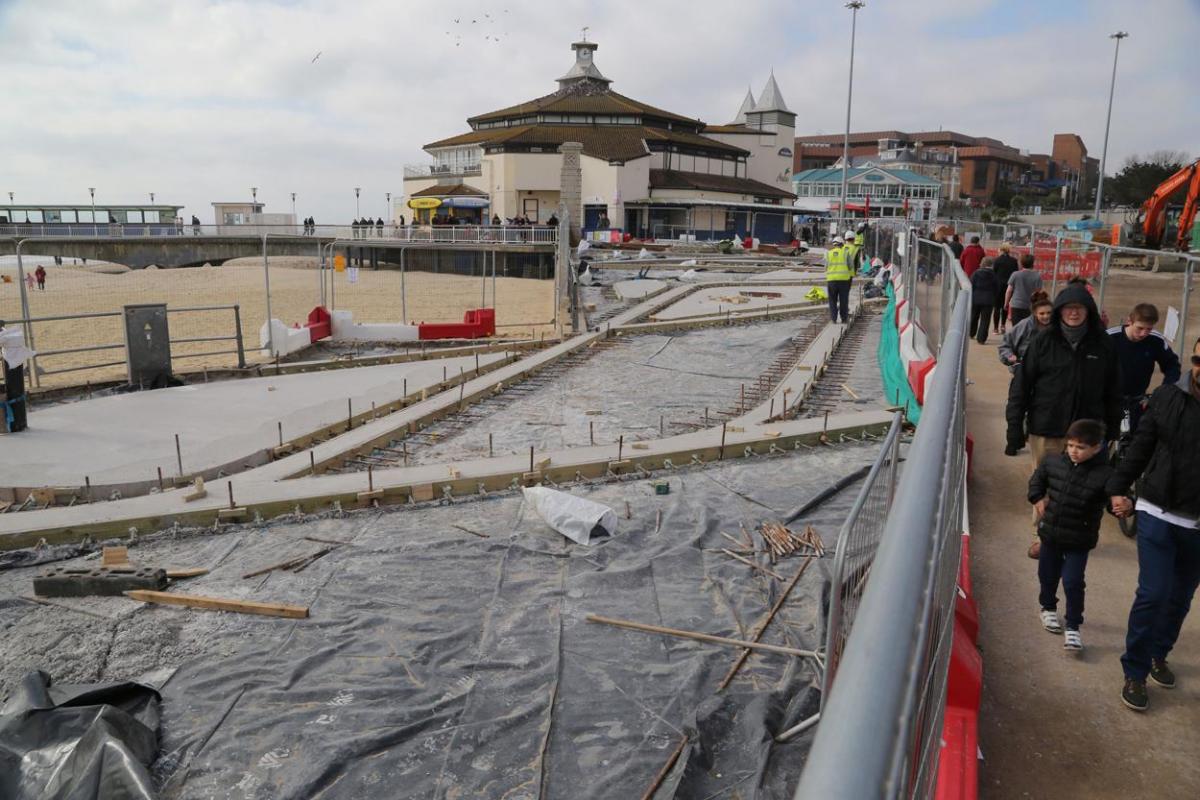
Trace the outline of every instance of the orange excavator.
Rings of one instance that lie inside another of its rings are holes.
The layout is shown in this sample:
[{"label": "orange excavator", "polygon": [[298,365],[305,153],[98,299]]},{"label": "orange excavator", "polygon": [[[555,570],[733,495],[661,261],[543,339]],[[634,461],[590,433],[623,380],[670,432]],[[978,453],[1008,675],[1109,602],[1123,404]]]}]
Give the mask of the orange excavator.
[{"label": "orange excavator", "polygon": [[1193,225],[1200,207],[1200,158],[1191,164],[1184,167],[1160,184],[1140,208],[1130,228],[1130,232],[1137,245],[1151,249],[1158,249],[1163,246],[1167,231],[1168,215],[1168,203],[1172,195],[1186,185],[1187,193],[1178,221],[1178,231],[1175,244],[1177,250],[1187,253]]}]

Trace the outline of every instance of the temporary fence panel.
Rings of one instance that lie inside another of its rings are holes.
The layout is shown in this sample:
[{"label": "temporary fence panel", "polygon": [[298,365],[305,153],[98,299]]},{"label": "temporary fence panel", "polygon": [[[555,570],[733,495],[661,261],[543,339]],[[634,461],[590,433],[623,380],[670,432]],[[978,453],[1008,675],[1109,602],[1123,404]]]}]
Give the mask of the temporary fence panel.
[{"label": "temporary fence panel", "polygon": [[830,608],[826,633],[822,702],[828,697],[868,580],[895,491],[898,462],[902,416],[897,412],[879,453],[839,533],[830,583]]},{"label": "temporary fence panel", "polygon": [[964,397],[970,291],[955,262],[944,281],[955,285],[945,293],[954,306],[942,340],[939,366],[893,502],[855,622],[844,651],[795,797],[839,797],[925,798],[931,796],[936,779],[947,674],[954,629],[954,613],[964,505],[965,447]]}]

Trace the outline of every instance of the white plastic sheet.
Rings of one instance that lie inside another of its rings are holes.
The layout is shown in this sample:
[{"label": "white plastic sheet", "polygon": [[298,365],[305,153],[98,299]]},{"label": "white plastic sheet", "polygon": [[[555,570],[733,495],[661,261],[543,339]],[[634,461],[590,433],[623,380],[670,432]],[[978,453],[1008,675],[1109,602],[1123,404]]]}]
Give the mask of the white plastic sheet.
[{"label": "white plastic sheet", "polygon": [[539,486],[523,489],[525,501],[556,531],[579,544],[588,545],[594,535],[614,535],[617,528],[617,517],[615,512],[608,506],[563,492]]}]

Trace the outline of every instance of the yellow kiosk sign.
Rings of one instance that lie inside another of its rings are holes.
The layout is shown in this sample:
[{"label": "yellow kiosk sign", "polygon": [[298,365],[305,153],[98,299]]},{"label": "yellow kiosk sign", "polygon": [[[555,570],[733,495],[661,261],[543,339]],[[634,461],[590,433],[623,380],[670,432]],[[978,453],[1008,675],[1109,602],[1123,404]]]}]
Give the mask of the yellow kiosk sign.
[{"label": "yellow kiosk sign", "polygon": [[407,201],[407,205],[412,209],[423,210],[430,209],[434,209],[438,207],[442,204],[442,200],[437,198],[427,197],[412,198]]}]

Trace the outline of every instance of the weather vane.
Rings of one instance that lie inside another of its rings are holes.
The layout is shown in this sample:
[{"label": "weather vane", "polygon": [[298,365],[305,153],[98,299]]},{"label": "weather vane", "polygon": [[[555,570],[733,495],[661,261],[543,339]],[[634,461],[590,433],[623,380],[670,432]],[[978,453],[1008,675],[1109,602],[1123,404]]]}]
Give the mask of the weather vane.
[{"label": "weather vane", "polygon": [[582,42],[587,43],[587,36],[589,29],[588,25],[582,28]]}]

